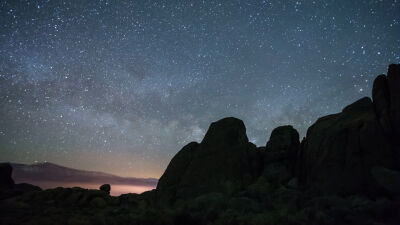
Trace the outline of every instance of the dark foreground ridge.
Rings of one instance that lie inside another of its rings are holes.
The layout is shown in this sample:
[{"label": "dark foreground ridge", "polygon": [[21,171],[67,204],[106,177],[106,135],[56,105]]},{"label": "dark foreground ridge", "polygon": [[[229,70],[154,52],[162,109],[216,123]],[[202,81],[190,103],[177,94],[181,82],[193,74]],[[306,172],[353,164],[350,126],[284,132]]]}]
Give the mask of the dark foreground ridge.
[{"label": "dark foreground ridge", "polygon": [[400,65],[389,65],[388,75],[380,75],[375,79],[372,92],[372,99],[365,97],[346,107],[339,113],[320,118],[309,128],[305,138],[300,142],[298,133],[291,125],[274,128],[265,147],[257,147],[248,141],[245,126],[241,120],[234,118],[225,118],[211,124],[201,143],[192,142],[183,147],[173,158],[159,181],[156,189],[142,194],[128,194],[117,197],[109,196],[111,186],[105,184],[98,190],[88,190],[80,188],[60,188],[44,190],[28,184],[15,184],[11,178],[12,167],[8,164],[0,164],[0,224],[65,224],[69,225],[104,224],[239,224],[333,224],[400,224],[400,137]]}]

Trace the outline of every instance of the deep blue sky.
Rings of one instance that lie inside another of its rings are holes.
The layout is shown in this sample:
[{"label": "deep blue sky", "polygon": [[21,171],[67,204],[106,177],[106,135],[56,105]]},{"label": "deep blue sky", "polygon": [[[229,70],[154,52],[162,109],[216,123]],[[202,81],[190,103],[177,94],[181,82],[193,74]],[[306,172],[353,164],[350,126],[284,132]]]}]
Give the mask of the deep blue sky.
[{"label": "deep blue sky", "polygon": [[398,0],[366,1],[332,0],[316,1],[96,1],[89,0],[57,1],[28,1],[6,0],[0,2],[0,161],[8,161],[30,163],[48,161],[76,168],[104,171],[126,176],[159,177],[174,154],[189,141],[201,141],[210,123],[223,117],[234,116],[244,120],[250,140],[259,146],[265,144],[273,128],[280,125],[291,124],[304,136],[307,128],[320,116],[338,112],[346,105],[364,96],[369,96],[374,76],[386,72],[388,63],[400,63],[400,4]]}]

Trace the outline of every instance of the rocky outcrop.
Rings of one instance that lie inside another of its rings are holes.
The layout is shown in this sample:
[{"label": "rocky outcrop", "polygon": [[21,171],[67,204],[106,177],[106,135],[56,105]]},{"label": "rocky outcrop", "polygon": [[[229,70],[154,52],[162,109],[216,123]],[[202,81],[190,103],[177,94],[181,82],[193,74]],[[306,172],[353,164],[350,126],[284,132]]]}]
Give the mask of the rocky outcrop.
[{"label": "rocky outcrop", "polygon": [[181,183],[181,179],[193,158],[194,153],[199,145],[197,142],[191,142],[185,146],[173,157],[168,166],[166,170],[159,180],[157,185],[157,189],[160,190],[173,188]]},{"label": "rocky outcrop", "polygon": [[274,129],[268,142],[266,147],[257,147],[253,144],[249,142],[246,133],[246,129],[242,121],[231,117],[225,118],[211,124],[202,142],[198,143],[194,142],[190,143],[184,147],[174,156],[158,183],[157,190],[161,196],[169,195],[176,199],[180,197],[192,197],[204,193],[216,191],[226,193],[230,193],[245,189],[251,184],[255,183],[259,184],[265,181],[278,184],[288,181],[294,172],[296,157],[300,145],[298,132],[291,126],[284,126]]},{"label": "rocky outcrop", "polygon": [[284,126],[281,126],[274,129],[271,133],[270,139],[269,140],[266,145],[266,150],[269,151],[288,151],[295,154],[298,149],[300,144],[299,141],[299,135],[297,131],[292,126],[288,125]]},{"label": "rocky outcrop", "polygon": [[235,146],[239,146],[248,144],[248,139],[246,133],[246,129],[244,123],[239,119],[231,117],[228,117],[212,123],[211,124],[204,138],[201,143],[202,146],[210,151],[214,151],[218,147],[224,148],[224,149],[229,151],[227,148]]},{"label": "rocky outcrop", "polygon": [[14,185],[13,191],[17,193],[24,193],[36,191],[40,191],[43,190],[39,187],[28,183],[19,183]]},{"label": "rocky outcrop", "polygon": [[269,161],[270,155],[277,154],[281,154],[283,159],[287,160],[286,165],[292,174],[294,174],[296,165],[297,156],[300,146],[299,138],[299,134],[296,129],[289,125],[285,125],[287,126],[282,126],[275,128],[272,132],[269,140],[266,145],[266,161]]},{"label": "rocky outcrop", "polygon": [[104,192],[109,195],[111,190],[111,185],[109,184],[104,184],[100,186],[99,189],[99,190]]},{"label": "rocky outcrop", "polygon": [[308,129],[306,137],[302,143],[302,147],[297,160],[299,169],[298,174],[300,182],[322,192],[346,194],[362,192],[372,194],[380,192],[378,183],[372,175],[372,168],[381,167],[393,170],[399,169],[398,164],[398,148],[395,142],[398,135],[398,109],[400,104],[399,95],[400,88],[398,80],[400,76],[399,65],[391,65],[388,72],[388,76],[380,75],[375,80],[372,93],[373,101],[367,97],[361,99],[343,109],[341,113],[331,115],[320,118]]},{"label": "rocky outcrop", "polygon": [[246,129],[242,121],[238,119],[230,117],[231,118],[225,118],[211,124],[203,140],[200,144],[194,142],[190,143],[177,153],[168,166],[165,172],[161,177],[157,186],[157,190],[161,191],[172,190],[179,192],[183,195],[184,190],[190,190],[190,192],[200,193],[209,190],[214,190],[228,191],[241,188],[251,183],[258,175],[260,171],[261,158],[257,157],[258,151],[254,144],[249,142],[246,133]]},{"label": "rocky outcrop", "polygon": [[400,138],[398,138],[400,135],[400,64],[393,64],[389,66],[389,67],[387,75],[389,95],[390,103],[390,117],[392,125],[394,129],[394,134],[397,146],[397,149],[399,146]]},{"label": "rocky outcrop", "polygon": [[[386,77],[384,74],[378,76],[375,80],[373,85],[372,94],[373,102],[376,112],[379,121],[386,134],[391,135],[395,137],[400,135],[400,74],[400,64],[393,64],[389,66],[388,72]],[[398,144],[398,138],[395,140]]]},{"label": "rocky outcrop", "polygon": [[291,126],[287,125],[275,128],[271,133],[269,141],[267,143],[265,148],[261,151],[263,159],[262,168],[262,172],[260,176],[257,180],[252,186],[256,187],[259,186],[267,186],[277,188],[282,185],[286,184],[292,179],[295,173],[297,156],[300,147],[299,138],[299,133]]},{"label": "rocky outcrop", "polygon": [[13,168],[10,163],[0,163],[0,201],[3,199],[9,198],[30,192],[34,192],[41,191],[41,188],[31,184],[25,183],[21,183],[15,184],[13,178],[12,179]]},{"label": "rocky outcrop", "polygon": [[372,95],[373,104],[375,109],[378,120],[383,129],[386,134],[391,134],[393,130],[391,122],[390,109],[390,105],[389,90],[387,82],[387,77],[383,74],[378,76],[375,80],[373,84]]},{"label": "rocky outcrop", "polygon": [[14,182],[12,178],[12,168],[10,164],[8,163],[1,163],[0,166],[0,190],[5,190],[12,189],[14,186]]},{"label": "rocky outcrop", "polygon": [[374,167],[388,169],[378,171],[399,171],[399,164],[398,131],[400,98],[399,65],[390,65],[387,75],[379,75],[374,82],[372,93],[372,99],[365,97],[344,108],[342,112],[320,118],[309,128],[300,146],[298,132],[291,126],[284,126],[278,127],[273,130],[265,148],[261,147],[257,148],[252,144],[248,142],[245,126],[241,120],[234,118],[228,118],[212,123],[201,144],[193,142],[184,147],[171,161],[167,169],[158,183],[157,190],[161,191],[168,190],[190,192],[195,189],[199,190],[218,191],[227,189],[232,190],[239,190],[249,185],[266,181],[275,185],[285,184],[298,182],[301,187],[308,187],[322,193],[345,194],[352,194],[362,192],[374,195],[386,188],[376,176],[381,173],[372,172]]}]

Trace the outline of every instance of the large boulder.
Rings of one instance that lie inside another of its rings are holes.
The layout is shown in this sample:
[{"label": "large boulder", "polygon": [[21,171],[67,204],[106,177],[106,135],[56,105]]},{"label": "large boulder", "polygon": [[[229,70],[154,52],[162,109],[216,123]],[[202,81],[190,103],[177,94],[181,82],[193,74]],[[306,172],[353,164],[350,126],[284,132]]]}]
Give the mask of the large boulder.
[{"label": "large boulder", "polygon": [[12,168],[10,164],[8,163],[0,163],[0,190],[5,190],[12,189],[14,186],[14,182],[12,178]]},{"label": "large boulder", "polygon": [[[394,129],[394,135],[395,137],[399,137],[400,135],[400,64],[391,64],[393,65],[389,65],[388,73],[387,75],[388,85],[390,104],[390,115],[392,126]],[[397,144],[399,144],[400,140],[400,138],[397,138],[396,138]]]},{"label": "large boulder", "polygon": [[199,143],[195,142],[191,142],[185,146],[173,157],[164,173],[160,178],[157,185],[157,189],[160,190],[165,189],[169,189],[180,185],[182,177],[185,174],[186,170],[193,159]]},{"label": "large boulder", "polygon": [[374,103],[367,96],[346,107],[339,113],[323,117],[317,120],[308,130],[297,159],[299,182],[323,192],[345,194],[363,192],[370,194],[376,194],[380,192],[379,185],[372,175],[372,168],[380,167],[398,171],[398,154],[399,150],[395,143],[396,141],[398,125],[396,125],[399,117],[394,116],[398,112],[400,83],[393,84],[394,81],[398,81],[400,74],[399,65],[391,65],[387,77],[383,75],[378,76],[374,83],[372,96]]},{"label": "large boulder", "polygon": [[[378,76],[375,80],[373,86],[372,94],[373,102],[379,122],[384,130],[388,135],[392,135],[396,137],[400,136],[400,64],[393,64],[389,66],[388,72],[386,77],[384,74]],[[398,144],[399,144],[398,138],[393,140]]]},{"label": "large boulder", "polygon": [[290,179],[292,179],[295,171],[296,165],[296,157],[300,147],[299,136],[298,132],[290,125],[276,127],[271,133],[270,138],[265,147],[262,151],[263,161],[262,172],[260,176],[255,185],[268,184],[268,187],[277,188],[288,183]]},{"label": "large boulder", "polygon": [[99,189],[100,190],[104,192],[109,195],[111,190],[111,185],[109,184],[104,184],[100,186]]},{"label": "large boulder", "polygon": [[383,75],[380,75],[374,80],[372,92],[373,105],[374,105],[377,116],[379,122],[386,134],[391,134],[393,130],[391,126],[390,106],[389,87],[388,89],[387,79],[386,75],[382,74]]},{"label": "large boulder", "polygon": [[293,175],[295,171],[296,160],[297,156],[300,146],[299,138],[299,134],[296,129],[289,125],[285,125],[287,126],[282,126],[275,128],[272,132],[269,140],[266,145],[266,152],[267,150],[266,158],[266,162],[272,158],[272,155],[281,155],[283,159],[287,159],[287,167]]},{"label": "large boulder", "polygon": [[220,120],[211,124],[201,144],[193,142],[184,147],[174,156],[158,183],[157,188],[158,192],[174,191],[179,196],[194,195],[210,191],[230,191],[242,188],[249,184],[259,175],[261,163],[253,162],[258,160],[261,162],[260,157],[256,157],[259,153],[255,145],[249,142],[246,133],[246,129],[242,121],[232,117],[228,117]]},{"label": "large boulder", "polygon": [[37,191],[41,191],[42,189],[40,187],[27,183],[19,183],[14,185],[13,191],[17,193],[16,194],[20,193],[24,193]]},{"label": "large boulder", "polygon": [[205,147],[212,147],[208,150],[214,151],[217,147],[221,147],[225,149],[225,147],[242,145],[244,144],[248,144],[248,139],[246,133],[246,129],[244,123],[239,119],[231,117],[228,117],[212,123],[211,124],[206,134],[201,143]]}]

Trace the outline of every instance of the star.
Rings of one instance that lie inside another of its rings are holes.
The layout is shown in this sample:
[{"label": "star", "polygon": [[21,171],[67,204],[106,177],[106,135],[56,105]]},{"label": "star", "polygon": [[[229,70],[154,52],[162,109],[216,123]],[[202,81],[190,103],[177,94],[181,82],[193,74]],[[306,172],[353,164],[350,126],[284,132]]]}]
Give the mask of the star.
[{"label": "star", "polygon": [[388,63],[399,63],[400,24],[399,3],[395,1],[370,1],[364,4],[354,1],[282,1],[278,0],[253,2],[237,1],[195,1],[191,2],[159,1],[77,1],[19,1],[5,0],[0,3],[0,160],[25,163],[47,161],[79,169],[108,172],[123,176],[160,177],[171,158],[188,142],[201,141],[211,122],[230,116],[237,117],[245,121],[248,138],[258,146],[264,146],[272,130],[277,126],[290,124],[304,136],[308,127],[321,116],[342,111],[343,106],[364,96],[370,96],[369,90],[376,75],[385,73]]}]

